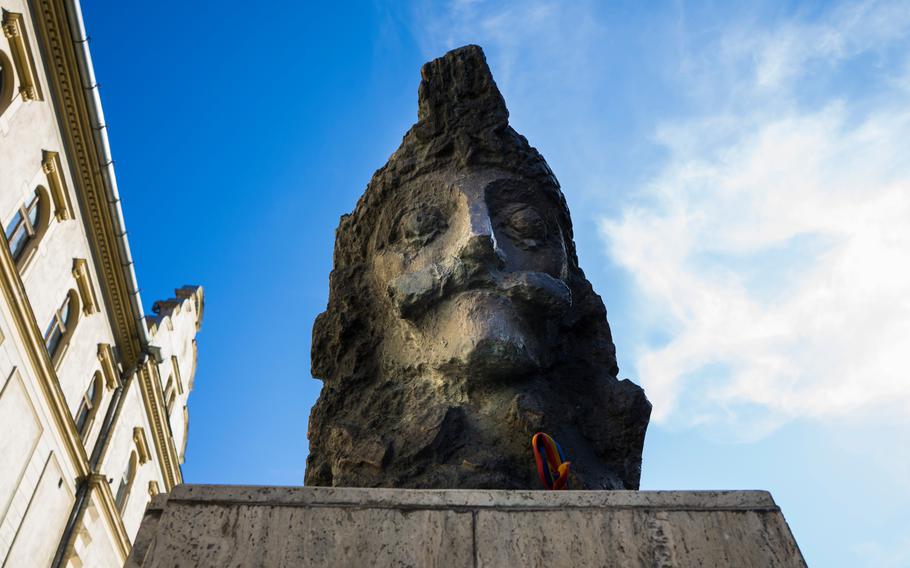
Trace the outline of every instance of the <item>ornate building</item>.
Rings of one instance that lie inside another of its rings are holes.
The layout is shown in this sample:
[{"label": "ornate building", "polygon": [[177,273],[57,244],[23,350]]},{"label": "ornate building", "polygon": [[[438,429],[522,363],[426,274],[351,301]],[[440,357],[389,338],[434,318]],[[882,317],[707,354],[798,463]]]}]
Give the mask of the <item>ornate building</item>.
[{"label": "ornate building", "polygon": [[203,291],[192,285],[176,290],[175,298],[155,303],[155,316],[144,315],[128,243],[100,100],[78,0],[0,0],[3,32],[0,36],[0,217],[4,230],[0,245],[0,566],[122,566],[150,497],[181,482],[181,465],[187,440],[187,402],[196,366],[196,335],[203,316]]}]

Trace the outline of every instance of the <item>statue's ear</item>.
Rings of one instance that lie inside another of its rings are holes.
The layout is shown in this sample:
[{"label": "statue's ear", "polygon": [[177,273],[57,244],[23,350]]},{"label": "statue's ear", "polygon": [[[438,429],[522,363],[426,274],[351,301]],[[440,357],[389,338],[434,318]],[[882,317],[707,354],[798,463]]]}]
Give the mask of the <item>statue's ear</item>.
[{"label": "statue's ear", "polygon": [[567,342],[565,350],[573,359],[587,361],[615,376],[618,374],[615,346],[613,342],[606,309],[601,297],[593,289],[589,282],[579,270],[572,279],[570,284],[573,294],[573,304],[570,316],[567,321],[568,330],[563,336]]},{"label": "statue's ear", "polygon": [[338,381],[355,377],[356,372],[361,372],[370,367],[367,363],[368,359],[373,356],[374,350],[369,348],[371,332],[365,323],[368,319],[352,315],[360,312],[364,307],[352,304],[352,298],[346,297],[341,299],[330,299],[327,309],[317,317],[314,323],[311,353],[311,370],[313,377],[326,381]]},{"label": "statue's ear", "polygon": [[317,316],[313,328],[311,352],[311,373],[313,377],[324,381],[335,376],[336,372],[336,363],[340,355],[338,338],[341,337],[341,330],[336,313],[330,305],[327,310]]}]

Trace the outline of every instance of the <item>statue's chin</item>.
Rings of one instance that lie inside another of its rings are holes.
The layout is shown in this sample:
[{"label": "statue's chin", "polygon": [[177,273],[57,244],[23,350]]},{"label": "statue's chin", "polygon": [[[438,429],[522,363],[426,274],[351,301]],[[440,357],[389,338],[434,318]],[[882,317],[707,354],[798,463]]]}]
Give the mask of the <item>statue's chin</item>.
[{"label": "statue's chin", "polygon": [[523,342],[498,338],[482,338],[459,354],[448,359],[441,367],[442,372],[456,372],[464,375],[469,381],[489,379],[502,380],[518,379],[532,373],[540,367],[540,362]]}]

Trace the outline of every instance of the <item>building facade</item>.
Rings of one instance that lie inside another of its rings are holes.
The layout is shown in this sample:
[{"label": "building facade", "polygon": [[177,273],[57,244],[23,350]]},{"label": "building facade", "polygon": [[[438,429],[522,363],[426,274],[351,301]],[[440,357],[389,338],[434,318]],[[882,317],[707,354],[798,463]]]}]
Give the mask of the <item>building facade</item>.
[{"label": "building facade", "polygon": [[78,0],[0,0],[0,220],[4,228],[0,244],[0,567],[123,566],[149,498],[181,482],[181,469],[187,438],[187,401],[196,368],[196,335],[203,317],[203,291],[194,285],[178,288],[173,298],[155,303],[154,316],[144,316],[123,218],[107,135]]}]

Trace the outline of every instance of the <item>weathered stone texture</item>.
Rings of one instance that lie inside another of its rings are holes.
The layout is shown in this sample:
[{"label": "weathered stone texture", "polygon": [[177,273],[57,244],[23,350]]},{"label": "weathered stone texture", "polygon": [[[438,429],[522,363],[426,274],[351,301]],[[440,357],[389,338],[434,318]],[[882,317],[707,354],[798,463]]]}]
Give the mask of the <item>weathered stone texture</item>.
[{"label": "weathered stone texture", "polygon": [[680,567],[801,568],[806,566],[783,516],[768,493],[759,491],[695,492],[585,491],[566,492],[471,490],[422,490],[200,486],[183,485],[151,504],[126,567],[131,568],[181,567],[380,566],[494,567],[515,566],[662,568]]},{"label": "weathered stone texture", "polygon": [[604,306],[578,265],[569,212],[558,183],[541,155],[508,124],[508,112],[479,47],[467,45],[423,66],[417,121],[386,165],[376,172],[351,215],[343,216],[338,228],[327,310],[317,318],[313,332],[312,373],[325,383],[310,418],[306,485],[326,486],[538,489],[529,438],[538,430],[546,431],[562,444],[572,462],[572,489],[637,489],[639,481],[642,447],[651,407],[642,390],[628,380],[618,380],[615,350]]}]

